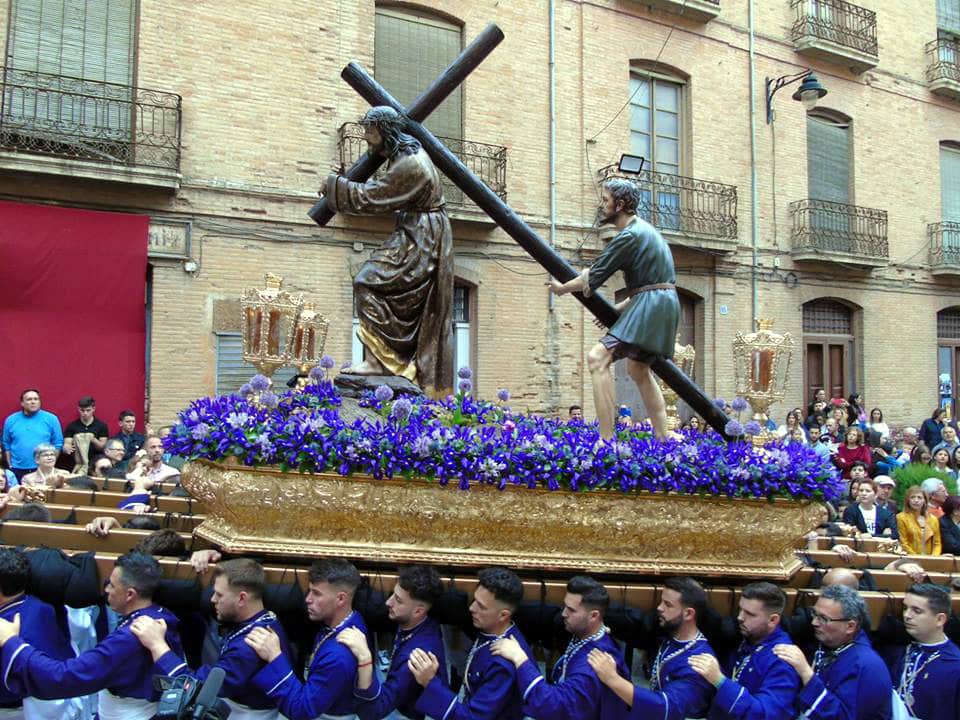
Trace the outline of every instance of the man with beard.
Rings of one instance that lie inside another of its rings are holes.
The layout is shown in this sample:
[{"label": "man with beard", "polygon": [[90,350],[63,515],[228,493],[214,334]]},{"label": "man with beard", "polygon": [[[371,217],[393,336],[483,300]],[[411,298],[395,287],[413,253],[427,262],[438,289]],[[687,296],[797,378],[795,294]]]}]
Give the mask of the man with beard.
[{"label": "man with beard", "polygon": [[355,708],[360,720],[379,720],[388,716],[395,709],[411,720],[422,720],[425,716],[414,708],[422,691],[407,664],[414,647],[435,654],[444,677],[446,665],[440,624],[428,616],[429,609],[438,601],[443,589],[439,574],[433,567],[416,565],[401,569],[393,592],[386,602],[390,619],[396,623],[398,627],[390,657],[390,664],[385,681],[381,683],[373,670],[373,662],[366,636],[354,628],[345,629],[336,639],[351,649],[358,663],[357,683],[354,694],[360,701]]},{"label": "man with beard", "polygon": [[616,660],[617,671],[623,679],[630,677],[620,649],[609,634],[609,630],[603,623],[603,617],[609,605],[609,594],[604,586],[592,578],[585,576],[575,576],[568,582],[562,615],[565,629],[572,635],[565,651],[553,667],[550,684],[546,683],[538,668],[515,639],[507,638],[493,643],[492,652],[513,662],[518,671],[518,684],[523,696],[525,715],[538,720],[599,720],[622,711],[623,704],[599,679],[589,666],[587,659],[589,652],[595,648],[611,654]]},{"label": "man with beard", "polygon": [[903,602],[903,616],[906,630],[913,640],[907,647],[904,656],[898,663],[893,676],[900,697],[912,716],[922,720],[956,720],[960,715],[960,649],[945,636],[944,628],[950,615],[951,601],[949,592],[944,588],[931,584],[917,584],[908,589]]},{"label": "man with beard", "polygon": [[716,658],[709,654],[694,655],[689,660],[690,667],[718,689],[707,720],[792,720],[796,714],[793,710],[793,703],[800,686],[799,676],[795,670],[773,654],[773,646],[791,641],[779,625],[786,604],[786,596],[781,589],[769,582],[757,582],[744,586],[739,603],[738,625],[744,639],[724,675]]},{"label": "man with beard", "polygon": [[432,395],[443,396],[452,391],[452,308],[453,284],[452,235],[438,172],[417,140],[402,132],[404,120],[392,107],[380,106],[370,109],[360,122],[371,154],[387,158],[386,174],[361,184],[336,174],[328,176],[323,192],[332,211],[359,215],[396,212],[396,229],[362,266],[353,281],[356,312],[361,324],[357,333],[367,352],[365,362],[343,371],[348,374],[375,375],[390,374],[407,378]]},{"label": "man with beard", "polygon": [[612,224],[619,232],[607,245],[592,266],[566,284],[554,280],[549,283],[550,290],[557,295],[579,292],[588,297],[618,270],[623,272],[626,290],[618,294],[616,309],[621,312],[620,317],[588,354],[588,365],[591,375],[601,437],[608,440],[614,436],[615,393],[611,363],[621,358],[629,358],[627,370],[637,386],[658,438],[667,436],[667,423],[664,399],[649,365],[659,357],[672,358],[680,311],[674,264],[669,246],[657,230],[636,215],[640,200],[640,190],[635,183],[621,179],[612,179],[604,183],[598,217],[601,224]]},{"label": "man with beard", "polygon": [[660,628],[669,637],[661,644],[651,667],[650,688],[635,687],[630,681],[619,675],[613,655],[596,648],[590,651],[587,660],[602,682],[631,708],[625,716],[630,720],[645,720],[649,718],[661,718],[665,720],[682,720],[689,717],[705,717],[715,689],[690,666],[689,659],[695,655],[714,654],[706,639],[699,631],[697,623],[707,610],[707,594],[693,578],[679,577],[666,579],[657,610]]},{"label": "man with beard", "polygon": [[277,715],[276,705],[268,696],[252,685],[251,678],[264,667],[264,663],[243,640],[253,628],[267,628],[278,634],[282,650],[289,652],[285,634],[275,615],[264,609],[265,574],[262,566],[252,559],[235,559],[216,564],[213,573],[213,592],[211,601],[218,621],[228,628],[229,632],[223,640],[218,660],[213,667],[204,665],[193,673],[179,655],[171,650],[164,638],[166,627],[164,621],[146,617],[138,617],[131,626],[131,631],[154,658],[156,674],[172,677],[190,673],[204,683],[214,667],[221,667],[226,674],[220,694],[231,708],[230,717],[236,720],[266,720]]},{"label": "man with beard", "polygon": [[892,685],[889,673],[881,658],[873,649],[865,631],[870,625],[866,604],[856,591],[840,584],[823,589],[814,607],[812,622],[816,638],[820,644],[811,667],[798,646],[789,643],[775,645],[772,652],[797,671],[803,687],[794,701],[794,711],[808,720],[891,720]]}]

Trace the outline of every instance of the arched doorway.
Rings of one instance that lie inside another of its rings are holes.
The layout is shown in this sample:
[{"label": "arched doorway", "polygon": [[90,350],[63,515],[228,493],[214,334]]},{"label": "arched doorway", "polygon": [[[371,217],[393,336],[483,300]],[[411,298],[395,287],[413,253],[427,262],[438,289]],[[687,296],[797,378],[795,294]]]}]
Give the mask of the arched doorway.
[{"label": "arched doorway", "polygon": [[856,343],[854,328],[854,310],[847,303],[831,298],[823,298],[804,303],[803,308],[804,382],[804,403],[808,403],[816,391],[824,389],[829,397],[846,397],[856,389],[855,371]]}]

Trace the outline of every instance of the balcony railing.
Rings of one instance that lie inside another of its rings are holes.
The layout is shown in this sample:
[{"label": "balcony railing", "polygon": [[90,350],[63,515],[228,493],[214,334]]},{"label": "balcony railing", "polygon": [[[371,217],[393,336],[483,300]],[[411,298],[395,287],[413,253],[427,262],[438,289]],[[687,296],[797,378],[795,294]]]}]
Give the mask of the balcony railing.
[{"label": "balcony railing", "polygon": [[598,170],[599,182],[616,177],[633,181],[640,187],[641,203],[637,214],[664,232],[734,241],[737,237],[737,187],[729,185],[671,174],[643,171],[637,175],[620,173],[616,165],[610,165]]},{"label": "balcony railing", "polygon": [[59,157],[138,168],[153,168],[178,172],[180,163],[181,97],[171,93],[17,69],[1,67],[2,93],[0,100],[0,150]]},{"label": "balcony railing", "polygon": [[792,246],[794,255],[810,256],[802,259],[811,259],[826,252],[845,256],[842,260],[858,264],[876,265],[885,263],[889,256],[887,211],[816,199],[805,199],[789,204],[792,221]]},{"label": "balcony railing", "polygon": [[926,51],[928,63],[926,71],[926,78],[931,90],[955,97],[960,95],[960,41],[952,38],[939,38],[926,44]]},{"label": "balcony railing", "polygon": [[814,38],[875,57],[878,53],[876,13],[872,11],[842,0],[791,0],[791,6],[795,12],[795,21],[792,27],[792,38],[795,42],[803,38]]},{"label": "balcony railing", "polygon": [[952,270],[954,274],[960,274],[960,222],[951,222],[947,221],[928,225],[928,233],[930,252],[930,265],[934,271],[947,269]]},{"label": "balcony railing", "polygon": [[[437,136],[439,140],[466,166],[503,200],[507,197],[506,185],[507,147]],[[358,123],[344,123],[339,129],[339,139],[338,146],[341,166],[347,168],[359,159],[367,150],[363,129]],[[470,208],[475,207],[470,199],[441,172],[441,182],[446,203],[450,206],[461,208]]]}]

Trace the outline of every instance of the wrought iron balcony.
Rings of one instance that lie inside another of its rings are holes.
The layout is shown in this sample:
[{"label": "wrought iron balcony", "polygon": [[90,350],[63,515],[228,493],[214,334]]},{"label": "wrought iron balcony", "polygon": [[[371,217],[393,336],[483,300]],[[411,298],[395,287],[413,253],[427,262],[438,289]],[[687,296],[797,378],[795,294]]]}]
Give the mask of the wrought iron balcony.
[{"label": "wrought iron balcony", "polygon": [[633,181],[640,187],[641,201],[638,214],[667,235],[670,241],[693,248],[712,250],[731,251],[736,250],[737,232],[737,190],[735,186],[670,174],[644,171],[636,175],[620,173],[616,164],[599,169],[598,174],[600,182],[616,177]]},{"label": "wrought iron balcony", "polygon": [[[439,140],[466,166],[503,200],[507,197],[506,185],[507,147],[437,136]],[[363,129],[358,123],[344,123],[339,129],[339,138],[338,147],[341,166],[347,168],[359,159],[367,150]],[[476,210],[476,206],[460,189],[441,173],[441,183],[448,208]]]},{"label": "wrought iron balcony", "polygon": [[941,275],[960,276],[960,222],[947,222],[929,224],[927,229],[929,242],[931,273],[935,275]]},{"label": "wrought iron balcony", "polygon": [[791,35],[797,52],[833,62],[838,61],[849,66],[859,73],[876,66],[879,62],[878,53],[876,13],[843,0],[791,0],[791,6],[795,12],[795,20],[791,30]]},{"label": "wrought iron balcony", "polygon": [[789,207],[792,220],[792,256],[799,261],[813,261],[836,262],[870,268],[887,265],[889,256],[887,211],[815,199],[806,199],[791,203]]},{"label": "wrought iron balcony", "polygon": [[707,22],[719,16],[721,9],[720,0],[642,0],[644,5],[652,6],[671,13],[702,22]]},{"label": "wrought iron balcony", "polygon": [[[16,69],[2,67],[2,97],[0,101],[0,150],[6,161],[13,158],[8,153],[64,158],[80,163],[123,168],[124,172],[101,175],[115,180],[127,177],[133,182],[164,185],[179,184],[181,116],[181,97],[176,94],[122,85]],[[43,172],[42,162],[22,168]],[[137,179],[132,171],[142,170],[147,179]]]},{"label": "wrought iron balcony", "polygon": [[952,38],[940,38],[926,44],[927,62],[926,77],[929,89],[933,92],[956,99],[960,99],[960,41]]}]

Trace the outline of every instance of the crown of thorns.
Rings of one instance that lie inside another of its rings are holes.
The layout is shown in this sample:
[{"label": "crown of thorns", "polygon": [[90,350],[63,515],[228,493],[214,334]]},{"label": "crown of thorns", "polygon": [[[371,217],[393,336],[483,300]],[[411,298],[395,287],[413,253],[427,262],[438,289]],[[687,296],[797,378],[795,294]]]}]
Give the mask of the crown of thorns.
[{"label": "crown of thorns", "polygon": [[381,125],[385,124],[401,126],[403,123],[403,117],[394,108],[387,106],[377,106],[370,109],[359,121],[361,125],[369,125],[376,124]]}]

